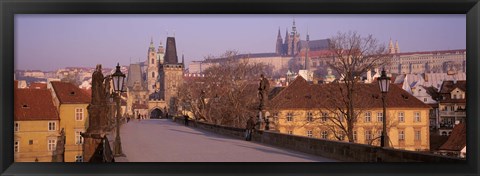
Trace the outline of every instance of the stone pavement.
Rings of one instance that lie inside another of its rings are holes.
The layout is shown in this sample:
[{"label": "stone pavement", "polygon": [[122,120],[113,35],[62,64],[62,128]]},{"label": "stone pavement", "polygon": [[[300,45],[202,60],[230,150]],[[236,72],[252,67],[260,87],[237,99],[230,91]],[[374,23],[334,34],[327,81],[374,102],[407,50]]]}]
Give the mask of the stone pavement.
[{"label": "stone pavement", "polygon": [[120,132],[121,132],[122,147],[126,157],[115,158],[116,162],[337,162],[330,159],[285,149],[265,145],[258,143],[236,139],[206,131],[194,128],[186,127],[166,119],[139,120],[133,120],[126,124],[122,125]]}]

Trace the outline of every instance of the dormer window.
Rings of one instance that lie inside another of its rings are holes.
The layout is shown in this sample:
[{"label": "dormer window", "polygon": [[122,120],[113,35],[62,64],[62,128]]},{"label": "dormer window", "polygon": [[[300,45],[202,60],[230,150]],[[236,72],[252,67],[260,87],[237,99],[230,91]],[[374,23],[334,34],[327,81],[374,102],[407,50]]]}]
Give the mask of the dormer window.
[{"label": "dormer window", "polygon": [[70,91],[70,95],[73,95],[71,96],[75,95],[75,93],[73,90],[71,93]]},{"label": "dormer window", "polygon": [[28,108],[30,107],[26,104],[24,104],[23,103],[22,108]]}]

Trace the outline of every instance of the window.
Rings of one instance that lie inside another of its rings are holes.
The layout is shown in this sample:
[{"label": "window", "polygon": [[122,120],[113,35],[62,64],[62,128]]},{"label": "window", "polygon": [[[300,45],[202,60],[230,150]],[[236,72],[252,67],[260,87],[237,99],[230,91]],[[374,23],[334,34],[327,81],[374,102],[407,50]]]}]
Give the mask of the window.
[{"label": "window", "polygon": [[365,115],[365,122],[370,122],[371,120],[371,112],[366,112]]},{"label": "window", "polygon": [[75,131],[75,144],[79,145],[82,144],[83,144],[84,140],[82,136],[81,137],[81,132],[83,131]]},{"label": "window", "polygon": [[307,120],[308,122],[312,122],[313,120],[313,113],[311,112],[307,112]]},{"label": "window", "polygon": [[427,102],[427,98],[424,98],[424,102]]},{"label": "window", "polygon": [[372,134],[371,130],[366,130],[365,133],[365,138],[366,142],[369,142],[372,138]]},{"label": "window", "polygon": [[274,115],[273,116],[274,120],[278,119],[279,113],[277,112],[272,114]]},{"label": "window", "polygon": [[291,113],[287,113],[287,121],[289,122],[293,121],[293,114]]},{"label": "window", "polygon": [[398,136],[399,140],[403,141],[404,139],[405,141],[405,134],[403,130],[400,130],[399,133],[399,138]]},{"label": "window", "polygon": [[29,140],[29,145],[33,145],[33,140]]},{"label": "window", "polygon": [[287,133],[291,135],[293,134],[293,131],[288,131]]},{"label": "window", "polygon": [[357,131],[353,131],[353,141],[356,142],[357,140]]},{"label": "window", "polygon": [[54,122],[48,122],[48,130],[51,131],[55,131],[56,129],[56,123]]},{"label": "window", "polygon": [[75,158],[75,162],[83,162],[83,156],[81,155],[76,155]]},{"label": "window", "polygon": [[313,137],[312,131],[310,130],[308,131],[307,132],[307,136],[309,137]]},{"label": "window", "polygon": [[404,122],[405,121],[404,116],[404,112],[399,112],[398,115],[398,121],[400,122]]},{"label": "window", "polygon": [[[154,59],[152,57],[151,62],[151,64],[154,64]],[[152,53],[152,55],[153,55],[153,54]]]},{"label": "window", "polygon": [[383,112],[377,112],[377,121],[379,122],[383,122]]},{"label": "window", "polygon": [[327,139],[328,134],[327,131],[322,131],[321,136],[322,139]]},{"label": "window", "polygon": [[415,133],[415,138],[413,138],[417,141],[420,141],[421,139],[421,131],[420,130],[416,130]]},{"label": "window", "polygon": [[19,151],[19,141],[14,141],[14,152],[18,153]]},{"label": "window", "polygon": [[83,108],[76,108],[75,111],[75,119],[78,121],[82,121],[84,116],[84,113]]},{"label": "window", "polygon": [[421,120],[420,112],[414,112],[414,122],[420,122]]},{"label": "window", "polygon": [[17,132],[19,131],[19,123],[17,122],[15,122],[14,127],[14,131]]},{"label": "window", "polygon": [[56,140],[54,139],[48,139],[48,151],[54,151],[56,148]]},{"label": "window", "polygon": [[328,113],[322,113],[321,123],[322,122],[326,122],[328,117]]}]

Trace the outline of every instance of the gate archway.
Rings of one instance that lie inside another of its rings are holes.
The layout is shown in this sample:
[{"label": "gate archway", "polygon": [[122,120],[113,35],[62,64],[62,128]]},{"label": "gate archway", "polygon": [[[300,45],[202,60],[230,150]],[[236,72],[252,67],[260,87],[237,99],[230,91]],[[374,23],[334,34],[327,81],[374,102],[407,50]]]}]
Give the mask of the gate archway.
[{"label": "gate archway", "polygon": [[155,108],[155,109],[151,111],[150,116],[151,119],[158,119],[163,118],[163,113],[159,108]]}]

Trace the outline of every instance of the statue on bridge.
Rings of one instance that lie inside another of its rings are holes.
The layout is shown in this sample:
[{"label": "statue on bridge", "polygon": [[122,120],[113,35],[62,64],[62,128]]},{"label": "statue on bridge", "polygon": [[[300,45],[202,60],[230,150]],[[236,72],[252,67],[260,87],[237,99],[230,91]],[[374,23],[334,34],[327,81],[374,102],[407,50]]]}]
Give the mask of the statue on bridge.
[{"label": "statue on bridge", "polygon": [[263,110],[265,107],[266,102],[268,99],[269,82],[267,78],[262,74],[261,75],[258,91],[259,99],[260,99],[259,110]]}]

